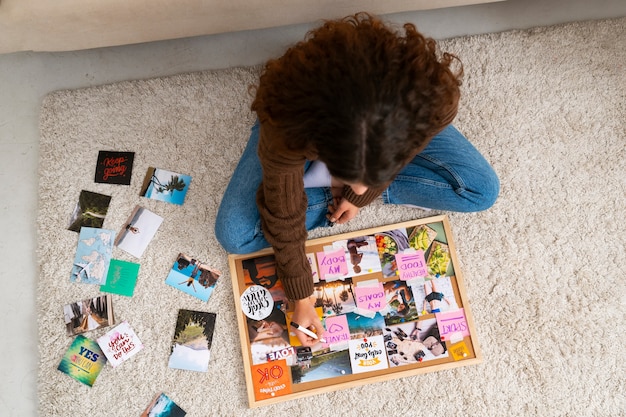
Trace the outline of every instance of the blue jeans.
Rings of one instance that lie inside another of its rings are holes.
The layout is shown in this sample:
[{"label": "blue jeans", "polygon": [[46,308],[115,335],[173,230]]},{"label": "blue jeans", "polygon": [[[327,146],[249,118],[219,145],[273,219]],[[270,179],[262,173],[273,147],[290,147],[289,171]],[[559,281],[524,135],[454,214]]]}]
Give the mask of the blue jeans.
[{"label": "blue jeans", "polygon": [[[449,126],[430,141],[428,146],[409,163],[383,193],[382,198],[385,204],[411,205],[444,211],[471,212],[485,210],[493,205],[499,193],[499,180],[491,166],[467,139],[454,126]],[[215,233],[218,240],[227,252],[239,254],[250,253],[270,246],[263,235],[259,213],[256,204],[256,193],[262,178],[262,169],[257,154],[257,147],[259,139],[259,122],[252,127],[250,139],[225,192],[216,218]],[[331,225],[326,218],[328,204],[332,203],[332,195],[329,187],[305,188],[308,200],[306,219],[307,230]]]}]

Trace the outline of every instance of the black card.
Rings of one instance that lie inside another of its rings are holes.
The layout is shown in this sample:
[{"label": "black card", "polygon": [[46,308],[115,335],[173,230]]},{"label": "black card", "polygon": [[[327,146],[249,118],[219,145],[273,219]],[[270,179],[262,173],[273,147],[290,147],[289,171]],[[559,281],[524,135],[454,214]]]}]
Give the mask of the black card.
[{"label": "black card", "polygon": [[132,168],[134,157],[134,152],[99,151],[95,175],[95,182],[100,183],[118,184],[129,185],[131,181]]}]

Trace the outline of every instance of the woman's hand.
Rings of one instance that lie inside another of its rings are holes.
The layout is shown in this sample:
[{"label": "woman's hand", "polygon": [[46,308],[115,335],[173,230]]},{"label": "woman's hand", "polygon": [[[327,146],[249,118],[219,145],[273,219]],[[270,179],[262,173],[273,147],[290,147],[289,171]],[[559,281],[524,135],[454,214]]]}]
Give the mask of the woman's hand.
[{"label": "woman's hand", "polygon": [[337,199],[335,197],[333,205],[328,206],[329,213],[327,217],[331,222],[341,224],[345,223],[357,216],[359,208],[354,205],[347,200],[343,198]]},{"label": "woman's hand", "polygon": [[301,326],[310,330],[318,335],[317,339],[313,338],[298,330],[290,326],[290,331],[294,331],[303,346],[312,346],[320,342],[325,330],[314,307],[314,301],[311,297],[295,301],[294,311],[291,318],[292,322],[299,324]]}]

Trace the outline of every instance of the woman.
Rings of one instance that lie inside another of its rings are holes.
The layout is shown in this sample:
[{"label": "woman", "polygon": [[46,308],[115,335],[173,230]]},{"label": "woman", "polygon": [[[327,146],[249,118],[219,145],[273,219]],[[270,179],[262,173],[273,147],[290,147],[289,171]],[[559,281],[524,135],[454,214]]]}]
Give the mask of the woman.
[{"label": "woman", "polygon": [[[404,31],[396,31],[369,14],[359,14],[335,21],[329,21],[292,47],[280,58],[268,61],[263,70],[252,106],[258,117],[247,146],[224,195],[216,221],[216,236],[227,251],[233,253],[249,253],[271,245],[275,253],[278,278],[282,281],[287,297],[295,303],[292,320],[321,334],[324,329],[314,309],[312,273],[305,252],[307,230],[347,222],[358,214],[359,209],[381,196],[386,204],[401,204],[464,212],[483,210],[493,205],[499,190],[499,182],[491,167],[470,143],[450,124],[456,115],[458,107],[461,66],[456,71],[451,67],[459,60],[451,54],[437,54],[435,40],[425,38],[410,24],[404,25]],[[316,340],[297,332],[304,347],[315,344]]]}]

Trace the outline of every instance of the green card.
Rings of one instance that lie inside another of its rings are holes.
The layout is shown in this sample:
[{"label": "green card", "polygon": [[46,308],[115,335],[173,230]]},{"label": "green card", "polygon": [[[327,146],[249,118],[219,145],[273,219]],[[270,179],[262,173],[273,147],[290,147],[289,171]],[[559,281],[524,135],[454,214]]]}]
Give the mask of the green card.
[{"label": "green card", "polygon": [[112,259],[109,267],[106,283],[99,288],[103,292],[113,293],[125,296],[132,297],[134,290],[140,266],[139,264],[115,259]]}]

